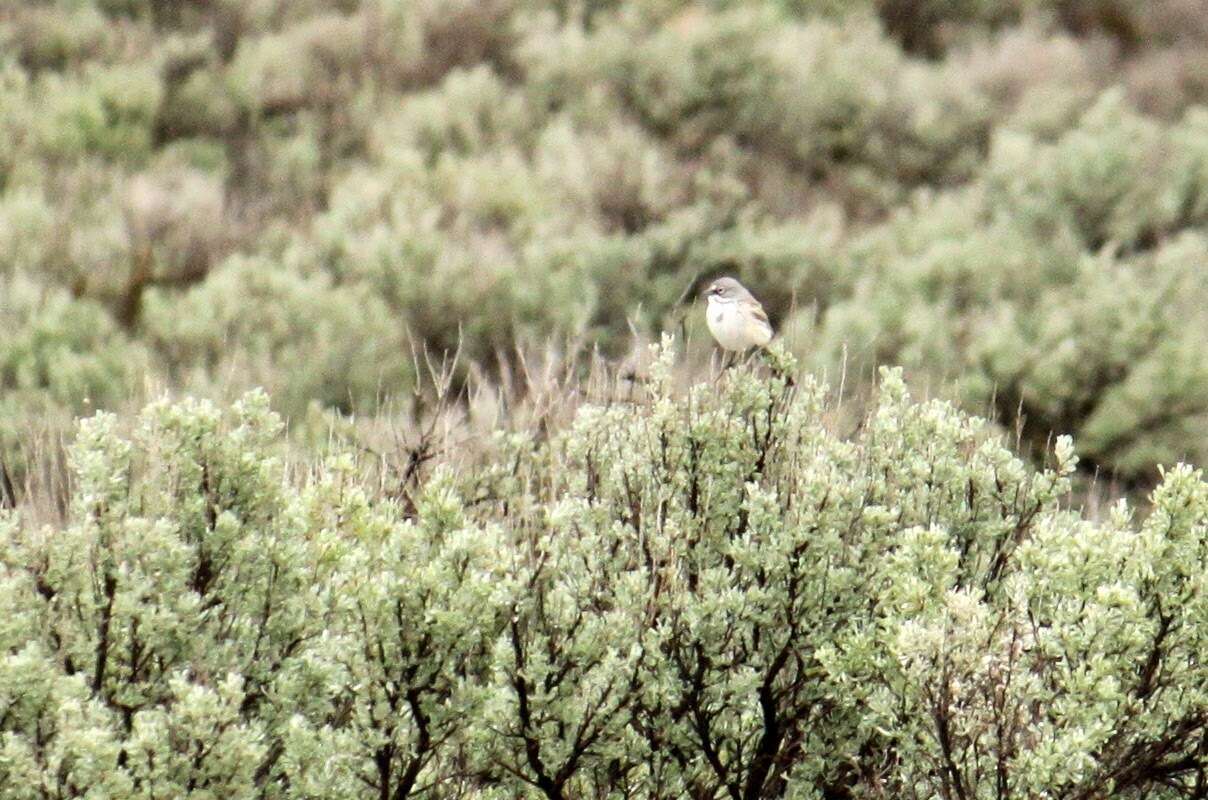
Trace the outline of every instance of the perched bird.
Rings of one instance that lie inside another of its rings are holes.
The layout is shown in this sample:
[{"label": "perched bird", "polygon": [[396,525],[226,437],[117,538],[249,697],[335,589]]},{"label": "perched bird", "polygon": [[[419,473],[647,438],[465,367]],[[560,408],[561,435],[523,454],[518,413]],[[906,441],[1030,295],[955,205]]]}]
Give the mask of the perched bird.
[{"label": "perched bird", "polygon": [[772,339],[773,331],[767,316],[758,300],[734,278],[723,277],[714,281],[705,292],[707,300],[706,318],[709,330],[719,345],[725,350],[742,352],[754,347],[763,347]]}]

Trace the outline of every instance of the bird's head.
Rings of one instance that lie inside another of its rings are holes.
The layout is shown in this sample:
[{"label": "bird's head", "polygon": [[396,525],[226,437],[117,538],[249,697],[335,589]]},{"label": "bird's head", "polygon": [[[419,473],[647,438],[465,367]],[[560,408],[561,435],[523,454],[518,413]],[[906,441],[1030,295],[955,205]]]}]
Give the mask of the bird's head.
[{"label": "bird's head", "polygon": [[728,277],[722,277],[712,282],[703,294],[709,302],[717,301],[726,302],[736,301],[742,298],[747,292],[743,286],[735,279]]}]

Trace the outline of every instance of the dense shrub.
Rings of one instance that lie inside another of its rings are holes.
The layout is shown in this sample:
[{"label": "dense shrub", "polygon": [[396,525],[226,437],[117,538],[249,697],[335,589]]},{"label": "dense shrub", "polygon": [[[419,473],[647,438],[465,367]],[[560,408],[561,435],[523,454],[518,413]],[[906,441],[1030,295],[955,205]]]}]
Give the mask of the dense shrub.
[{"label": "dense shrub", "polygon": [[280,393],[279,406],[288,413],[299,416],[312,402],[352,411],[372,410],[387,396],[397,394],[411,372],[414,355],[403,327],[393,320],[381,300],[358,287],[333,285],[324,275],[306,276],[260,260],[235,257],[210,274],[204,282],[183,294],[152,291],[146,302],[145,324],[148,340],[167,362],[182,365],[174,380],[199,390],[218,391],[260,385]]},{"label": "dense shrub", "polygon": [[612,102],[638,115],[645,126],[671,139],[679,148],[697,155],[718,137],[732,137],[764,158],[779,159],[810,179],[827,179],[831,191],[858,208],[878,208],[897,200],[903,188],[925,181],[943,181],[966,174],[984,142],[986,121],[981,98],[945,73],[915,67],[868,19],[857,17],[841,22],[819,20],[789,24],[772,12],[753,14],[747,9],[713,16],[689,9],[653,33],[626,27],[607,28],[587,38],[575,30],[549,32],[525,49],[534,86],[552,102],[579,105],[601,83],[613,92]]},{"label": "dense shrub", "polygon": [[3,427],[15,429],[16,411],[23,406],[45,409],[60,403],[79,414],[96,407],[107,407],[129,394],[136,379],[147,367],[144,347],[130,341],[118,330],[103,308],[92,302],[73,299],[63,291],[47,290],[21,275],[7,279],[0,278],[0,324],[8,333],[0,339],[0,408],[6,409]]},{"label": "dense shrub", "polygon": [[[81,0],[69,3],[5,3],[0,15],[0,277],[92,309],[97,335],[75,339],[80,360],[110,363],[112,330],[141,355],[121,362],[127,385],[161,384],[223,398],[260,383],[292,421],[329,410],[368,412],[413,386],[411,352],[462,352],[458,375],[510,373],[525,352],[581,348],[620,358],[638,340],[681,329],[702,341],[689,358],[703,364],[706,335],[692,300],[705,281],[726,272],[753,288],[796,356],[864,393],[881,362],[908,363],[912,378],[1015,425],[1038,453],[1052,433],[1077,435],[1086,470],[1108,469],[1134,488],[1153,484],[1157,463],[1204,455],[1203,372],[1193,350],[1204,329],[1205,288],[1190,275],[1207,215],[1203,57],[1208,15],[1189,0],[989,2],[778,0],[571,2],[560,0],[352,0],[165,2],[158,0]],[[83,408],[70,377],[2,397],[14,429]],[[114,407],[125,396],[88,389],[90,401]]]},{"label": "dense shrub", "polygon": [[964,398],[978,404],[995,404],[1002,419],[1019,421],[1035,445],[1058,433],[1073,433],[1088,464],[1131,480],[1152,476],[1153,464],[1202,459],[1207,407],[1201,402],[1208,375],[1195,352],[1206,333],[1196,272],[1205,254],[1200,197],[1203,189],[1197,113],[1169,130],[1122,107],[1119,95],[1107,94],[1086,113],[1078,126],[1050,144],[1012,133],[997,140],[983,181],[953,193],[924,199],[854,245],[853,262],[863,268],[851,296],[836,303],[820,328],[820,363],[835,363],[848,353],[859,364],[894,362],[925,368],[937,381],[957,381]]},{"label": "dense shrub", "polygon": [[[1203,797],[1208,786],[1205,597],[1208,485],[1184,460],[1207,461],[1208,219],[1208,15],[1195,0],[865,0],[455,0],[88,0],[0,3],[0,799],[98,797],[1135,798]],[[737,275],[759,295],[781,336],[775,350],[720,375],[704,371],[709,341],[693,295],[716,274]],[[686,353],[634,352],[634,344],[675,329],[692,339]],[[1086,475],[1119,477],[1128,500],[1103,508]],[[911,401],[903,375],[937,400]],[[842,405],[809,375],[833,377]],[[442,403],[416,384],[433,372]]]},{"label": "dense shrub", "polygon": [[4,703],[0,796],[68,797],[90,792],[278,797],[442,796],[821,797],[837,796],[1032,797],[1050,790],[1078,796],[1192,796],[1208,765],[1200,748],[1208,715],[1203,650],[1208,485],[1188,467],[1171,469],[1153,496],[1154,512],[1139,524],[1123,502],[1101,522],[1082,518],[1064,504],[1076,458],[1067,438],[1056,442],[1052,468],[1037,473],[1009,452],[985,424],[939,401],[915,403],[896,372],[884,372],[875,410],[851,439],[828,430],[829,395],[814,383],[733,371],[717,383],[672,389],[671,352],[654,364],[651,384],[634,402],[586,405],[539,443],[518,435],[496,438],[480,468],[453,452],[410,476],[405,502],[378,494],[352,455],[334,455],[299,486],[285,476],[278,420],[258,393],[223,411],[208,403],[152,404],[130,428],[104,414],[84,422],[70,458],[75,476],[70,518],[61,529],[38,529],[10,513],[0,519],[0,696]]}]

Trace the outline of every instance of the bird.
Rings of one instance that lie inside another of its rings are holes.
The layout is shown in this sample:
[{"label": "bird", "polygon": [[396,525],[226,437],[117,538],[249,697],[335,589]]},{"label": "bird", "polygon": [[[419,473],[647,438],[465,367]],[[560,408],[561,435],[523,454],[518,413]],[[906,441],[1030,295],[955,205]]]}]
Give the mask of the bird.
[{"label": "bird", "polygon": [[733,277],[722,277],[712,282],[704,293],[707,299],[706,319],[709,331],[720,346],[726,351],[743,352],[753,347],[765,347],[773,337],[773,331],[763,307],[755,297]]}]

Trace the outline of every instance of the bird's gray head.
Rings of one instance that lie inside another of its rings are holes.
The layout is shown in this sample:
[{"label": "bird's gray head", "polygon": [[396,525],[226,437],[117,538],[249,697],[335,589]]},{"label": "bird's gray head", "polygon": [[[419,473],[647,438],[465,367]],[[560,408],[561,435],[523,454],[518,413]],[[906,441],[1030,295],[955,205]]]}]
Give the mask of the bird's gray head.
[{"label": "bird's gray head", "polygon": [[704,295],[710,300],[720,300],[724,302],[737,301],[751,296],[749,292],[736,280],[730,277],[722,277],[712,282],[706,290]]}]

